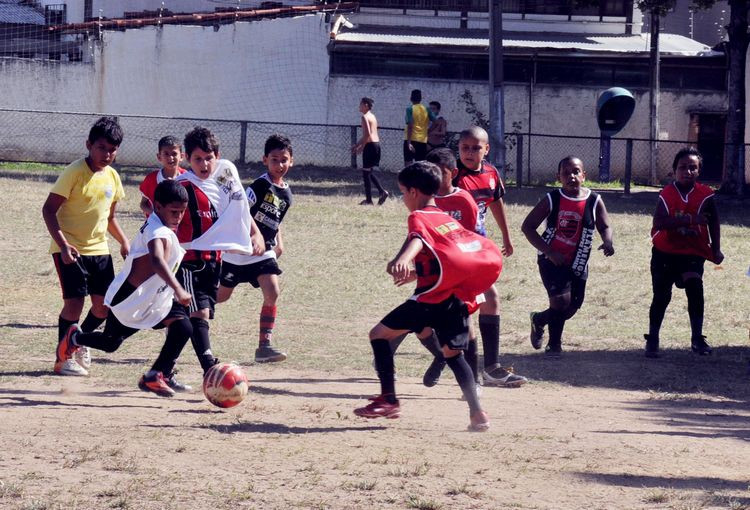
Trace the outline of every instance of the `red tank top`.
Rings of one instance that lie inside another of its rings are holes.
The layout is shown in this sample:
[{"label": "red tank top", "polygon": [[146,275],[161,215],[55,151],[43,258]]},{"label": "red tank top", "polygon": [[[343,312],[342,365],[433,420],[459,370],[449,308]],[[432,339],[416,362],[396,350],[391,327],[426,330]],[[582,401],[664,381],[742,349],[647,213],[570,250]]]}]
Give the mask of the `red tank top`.
[{"label": "red tank top", "polygon": [[559,208],[556,220],[555,231],[554,236],[549,244],[553,250],[564,255],[566,264],[570,265],[575,257],[583,227],[583,220],[588,198],[590,194],[590,190],[583,197],[577,198],[572,198],[567,196],[560,190]]},{"label": "red tank top", "polygon": [[[164,180],[162,173],[162,169],[158,169],[148,174],[140,184],[139,189],[141,191],[142,195],[149,199],[153,206],[155,190],[158,184]],[[184,173],[184,169],[180,168],[178,171],[178,175]]]},{"label": "red tank top", "polygon": [[[652,229],[652,241],[655,248],[660,251],[667,253],[699,256],[712,261],[713,257],[708,229],[706,225],[693,225],[677,229],[662,230]],[[713,190],[709,187],[700,183],[696,183],[693,188],[684,196],[673,182],[661,191],[660,198],[670,217],[680,217],[688,214],[694,216],[698,214],[702,214],[705,201],[713,196]]]},{"label": "red tank top", "polygon": [[415,259],[417,270],[417,288],[412,299],[426,303],[439,303],[453,295],[465,302],[471,302],[495,283],[502,270],[502,256],[498,247],[490,240],[462,227],[451,217],[436,207],[428,207],[411,213],[408,220],[409,238],[418,237],[424,242],[424,248]]},{"label": "red tank top", "polygon": [[474,231],[476,227],[478,214],[478,207],[476,203],[468,192],[459,188],[455,188],[452,192],[443,196],[436,195],[434,198],[437,206],[456,220],[465,228],[469,230]]}]

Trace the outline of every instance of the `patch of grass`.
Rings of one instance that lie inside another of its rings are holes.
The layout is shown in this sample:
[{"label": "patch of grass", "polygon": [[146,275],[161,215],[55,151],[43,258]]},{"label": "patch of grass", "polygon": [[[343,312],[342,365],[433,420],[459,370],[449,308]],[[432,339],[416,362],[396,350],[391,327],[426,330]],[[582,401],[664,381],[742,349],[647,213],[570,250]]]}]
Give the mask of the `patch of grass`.
[{"label": "patch of grass", "polygon": [[132,473],[136,473],[138,469],[138,464],[135,456],[127,457],[123,457],[115,456],[105,463],[103,467],[106,471]]},{"label": "patch of grass", "polygon": [[391,476],[401,477],[418,477],[426,475],[429,472],[431,465],[429,462],[425,461],[416,465],[403,467],[397,467],[389,470],[387,474]]},{"label": "patch of grass", "polygon": [[648,491],[642,500],[646,503],[653,504],[663,504],[668,503],[674,496],[674,492],[667,489],[661,488],[655,488]]},{"label": "patch of grass", "polygon": [[446,495],[451,496],[465,495],[473,499],[480,499],[482,494],[478,491],[473,489],[468,485],[468,481],[464,481],[462,484],[453,486],[446,491]]},{"label": "patch of grass", "polygon": [[406,501],[407,508],[418,510],[438,510],[442,509],[442,505],[436,501],[425,499],[417,495],[409,495]]},{"label": "patch of grass", "polygon": [[84,448],[78,451],[67,457],[62,466],[69,469],[75,468],[82,464],[96,459],[98,455],[98,447],[92,447],[90,448]]},{"label": "patch of grass", "polygon": [[66,166],[64,165],[29,162],[0,162],[0,170],[23,171],[36,171],[59,172]]},{"label": "patch of grass", "polygon": [[24,495],[24,490],[22,486],[16,483],[12,482],[7,482],[0,480],[0,499],[9,499],[20,498]]},{"label": "patch of grass", "polygon": [[31,499],[32,500],[24,501],[18,510],[50,510],[53,508],[52,503],[43,500]]}]

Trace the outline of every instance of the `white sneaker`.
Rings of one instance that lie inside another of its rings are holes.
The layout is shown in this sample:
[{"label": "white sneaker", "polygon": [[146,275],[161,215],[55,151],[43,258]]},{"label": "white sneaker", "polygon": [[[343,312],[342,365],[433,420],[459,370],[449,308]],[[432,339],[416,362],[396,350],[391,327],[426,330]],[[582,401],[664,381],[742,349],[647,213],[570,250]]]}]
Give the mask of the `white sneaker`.
[{"label": "white sneaker", "polygon": [[92,362],[91,353],[89,348],[85,346],[80,346],[74,353],[73,359],[83,368],[87,370],[90,368]]},{"label": "white sneaker", "polygon": [[54,372],[59,375],[83,376],[87,376],[89,375],[88,371],[76,362],[76,360],[72,358],[61,362],[57,362],[54,367]]},{"label": "white sneaker", "polygon": [[488,369],[483,370],[483,374],[484,384],[488,386],[504,387],[509,388],[516,388],[528,382],[527,378],[513,373],[512,367],[506,368],[496,364]]}]

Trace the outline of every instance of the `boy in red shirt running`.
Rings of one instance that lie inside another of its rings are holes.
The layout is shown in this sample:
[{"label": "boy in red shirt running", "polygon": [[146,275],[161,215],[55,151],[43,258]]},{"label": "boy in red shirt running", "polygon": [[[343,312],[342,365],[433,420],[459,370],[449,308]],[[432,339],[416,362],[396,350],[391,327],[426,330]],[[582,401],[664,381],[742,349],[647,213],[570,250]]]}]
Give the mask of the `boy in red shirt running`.
[{"label": "boy in red shirt running", "polygon": [[710,355],[712,350],[702,333],[704,308],[704,297],[702,277],[706,259],[718,265],[725,259],[720,247],[720,223],[712,189],[697,182],[702,166],[702,157],[699,151],[693,148],[684,148],[677,153],[673,162],[675,180],[661,191],[653,219],[652,238],[653,243],[651,265],[653,296],[649,314],[649,333],[644,336],[646,340],[645,356],[654,358],[659,356],[659,333],[666,309],[670,303],[672,285],[685,289],[691,328],[691,350],[700,355]]},{"label": "boy in red shirt running", "polygon": [[162,168],[149,173],[140,184],[139,189],[142,195],[140,207],[145,216],[148,217],[153,211],[154,195],[156,187],[159,183],[165,180],[173,180],[186,171],[178,166],[182,160],[182,149],[181,144],[178,139],[172,136],[165,136],[159,140],[158,145],[157,159],[162,166]]},{"label": "boy in red shirt running", "polygon": [[415,332],[420,339],[424,340],[433,335],[441,348],[447,364],[453,371],[470,409],[470,431],[483,431],[489,429],[489,418],[480,405],[471,371],[463,355],[468,343],[468,312],[465,301],[471,301],[497,279],[502,267],[502,257],[498,248],[490,241],[462,227],[451,217],[436,207],[434,197],[440,185],[441,179],[439,167],[427,162],[418,162],[403,168],[398,177],[404,203],[411,212],[408,219],[409,233],[399,253],[387,266],[387,272],[393,276],[395,284],[400,286],[416,279],[417,288],[413,296],[382,319],[369,333],[382,393],[366,406],[354,410],[356,415],[368,418],[399,418],[400,404],[395,394],[394,359],[390,342],[408,332]]},{"label": "boy in red shirt running", "polygon": [[[607,257],[614,254],[612,234],[606,209],[600,196],[582,185],[585,180],[585,173],[582,160],[569,155],[558,163],[558,178],[562,185],[561,189],[548,193],[527,216],[522,225],[522,231],[529,241],[538,251],[538,262],[541,278],[549,297],[549,308],[542,312],[532,312],[530,316],[531,326],[530,340],[535,349],[541,348],[545,326],[549,324],[549,340],[545,352],[549,357],[558,357],[562,354],[561,339],[565,322],[574,316],[583,303],[588,272],[588,260],[593,242],[594,231],[598,230],[603,242],[599,248]],[[546,219],[546,228],[541,236],[536,230]]]}]

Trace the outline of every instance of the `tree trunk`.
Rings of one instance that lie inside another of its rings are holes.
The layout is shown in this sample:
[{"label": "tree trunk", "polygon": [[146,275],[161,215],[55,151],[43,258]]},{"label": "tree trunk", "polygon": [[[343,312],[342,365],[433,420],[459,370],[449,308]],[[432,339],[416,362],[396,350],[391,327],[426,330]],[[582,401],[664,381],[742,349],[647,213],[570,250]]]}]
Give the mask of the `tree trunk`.
[{"label": "tree trunk", "polygon": [[748,45],[748,6],[746,0],[730,0],[730,23],[728,29],[729,41],[728,45],[729,61],[727,139],[725,154],[725,170],[722,181],[720,192],[730,194],[742,194],[745,186],[744,162],[745,112],[745,78],[746,56]]}]

